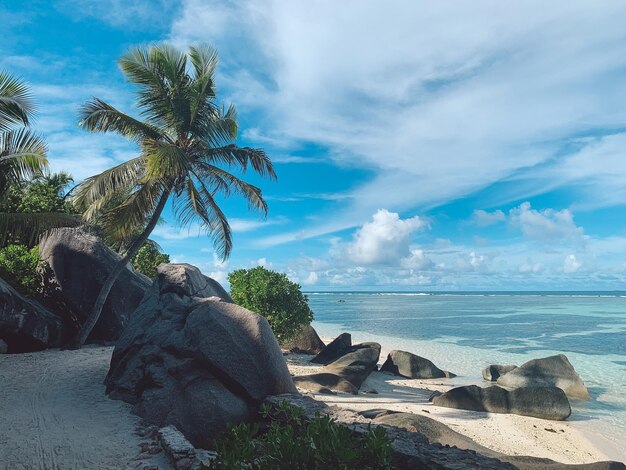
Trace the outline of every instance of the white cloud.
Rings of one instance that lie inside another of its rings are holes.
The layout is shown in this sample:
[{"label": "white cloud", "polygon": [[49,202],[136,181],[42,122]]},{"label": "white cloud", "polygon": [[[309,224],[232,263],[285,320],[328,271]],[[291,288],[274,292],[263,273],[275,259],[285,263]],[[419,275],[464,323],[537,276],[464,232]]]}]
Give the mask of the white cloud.
[{"label": "white cloud", "polygon": [[485,226],[492,225],[499,222],[502,222],[506,220],[506,216],[501,210],[497,210],[492,212],[487,212],[483,210],[475,210],[472,217],[475,224],[481,226]]},{"label": "white cloud", "polygon": [[574,222],[572,213],[567,209],[557,211],[553,209],[545,209],[540,211],[532,209],[529,202],[524,202],[517,208],[512,209],[509,213],[510,222],[514,227],[518,227],[527,238],[543,241],[568,240],[582,240],[584,236],[584,231],[582,227],[578,227]]},{"label": "white cloud", "polygon": [[[200,236],[206,236],[206,232],[199,224],[195,223],[185,228],[175,225],[168,224],[158,225],[153,232],[154,236],[167,240],[182,240],[190,238],[196,238]],[[285,223],[288,219],[281,217],[267,220],[259,220],[232,218],[228,219],[231,229],[233,233],[241,233],[255,231],[270,226]],[[211,252],[214,249],[205,248],[200,251]]]},{"label": "white cloud", "polygon": [[232,230],[235,233],[249,232],[264,228],[269,226],[283,224],[289,221],[284,217],[276,217],[266,220],[243,219],[237,218],[230,218],[229,223]]},{"label": "white cloud", "polygon": [[574,273],[578,271],[582,267],[582,263],[577,259],[576,255],[570,254],[565,257],[563,264],[563,271],[566,273]]},{"label": "white cloud", "polygon": [[478,226],[485,226],[500,222],[508,222],[510,226],[521,231],[526,238],[543,242],[561,242],[565,241],[582,242],[584,238],[584,229],[575,224],[572,212],[568,209],[557,210],[550,208],[540,210],[532,209],[530,202],[523,202],[522,204],[509,210],[508,215],[500,210],[489,212],[482,210],[474,211],[472,219]]},{"label": "white cloud", "polygon": [[545,267],[542,263],[536,262],[534,263],[529,260],[519,266],[518,271],[523,274],[531,273],[534,274],[540,273],[544,271]]},{"label": "white cloud", "polygon": [[257,266],[261,266],[267,268],[271,268],[273,265],[274,264],[266,259],[268,258],[263,257],[256,260],[256,264]]},{"label": "white cloud", "polygon": [[345,254],[350,260],[359,265],[392,265],[404,261],[410,264],[424,256],[418,249],[412,253],[410,249],[411,234],[427,225],[425,221],[418,216],[402,220],[397,213],[390,212],[385,209],[380,209],[372,217],[372,221],[366,223],[355,232],[352,242],[345,247]]},{"label": "white cloud", "polygon": [[306,286],[310,286],[314,285],[318,282],[319,278],[317,273],[313,271],[311,272],[310,272],[307,278],[302,281],[302,284]]},{"label": "white cloud", "polygon": [[[152,231],[152,236],[166,240],[182,240],[194,237],[199,237],[204,233],[198,224],[193,224],[187,228],[183,228],[166,224],[159,225]],[[209,251],[214,251],[206,249]]]},{"label": "white cloud", "polygon": [[[448,202],[532,168],[529,178],[537,180],[544,165],[563,160],[561,148],[575,137],[602,128],[620,128],[626,120],[626,94],[619,72],[626,66],[626,33],[621,22],[626,12],[625,3],[611,0],[592,10],[586,1],[550,2],[533,1],[498,7],[488,0],[463,5],[440,2],[399,1],[391,8],[377,1],[316,2],[267,0],[223,2],[202,0],[187,0],[171,31],[171,41],[181,44],[203,40],[216,44],[226,65],[221,72],[231,85],[228,92],[235,102],[259,111],[264,118],[256,135],[289,142],[314,142],[329,149],[333,160],[373,170],[377,177],[353,190],[345,210],[329,213],[328,223],[266,240],[267,245],[311,237],[354,226],[380,206],[399,212]],[[551,186],[572,183],[565,166],[555,166]]]}]

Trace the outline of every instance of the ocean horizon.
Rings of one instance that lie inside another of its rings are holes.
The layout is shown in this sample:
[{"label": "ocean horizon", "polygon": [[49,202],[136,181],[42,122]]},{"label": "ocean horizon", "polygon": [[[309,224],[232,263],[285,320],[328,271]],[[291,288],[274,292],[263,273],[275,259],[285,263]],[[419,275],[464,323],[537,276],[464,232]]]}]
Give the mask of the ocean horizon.
[{"label": "ocean horizon", "polygon": [[481,376],[481,369],[490,364],[511,364],[520,365],[529,360],[561,353],[566,355],[585,382],[591,395],[591,401],[571,400],[572,414],[569,420],[586,433],[596,435],[608,453],[618,457],[621,443],[626,437],[626,291],[620,291],[406,291],[343,291],[339,292],[316,291],[307,293],[310,305],[315,314],[314,326],[322,336],[333,337],[343,332],[350,332],[356,341],[377,341],[385,348],[406,350],[430,359],[441,368],[459,374],[452,383],[486,385]]},{"label": "ocean horizon", "polygon": [[373,289],[371,290],[303,290],[302,292],[308,295],[344,294],[348,295],[361,294],[396,295],[480,295],[484,296],[489,295],[505,295],[517,296],[521,295],[536,296],[582,296],[601,297],[605,296],[612,297],[626,297],[626,290],[461,290],[457,291],[451,290],[381,290]]}]

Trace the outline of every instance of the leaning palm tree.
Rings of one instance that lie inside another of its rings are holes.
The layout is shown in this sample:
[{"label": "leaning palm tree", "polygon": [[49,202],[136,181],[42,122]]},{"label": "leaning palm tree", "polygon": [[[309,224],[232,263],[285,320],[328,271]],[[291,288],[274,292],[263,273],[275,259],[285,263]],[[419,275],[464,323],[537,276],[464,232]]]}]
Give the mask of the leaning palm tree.
[{"label": "leaning palm tree", "polygon": [[[276,177],[271,161],[263,151],[234,145],[238,129],[236,112],[233,105],[225,109],[217,105],[214,75],[217,62],[216,52],[207,46],[191,47],[187,54],[167,45],[133,48],[119,60],[119,64],[128,81],[137,86],[137,104],[140,118],[135,118],[94,97],[80,109],[80,125],[91,132],[110,132],[120,134],[136,142],[140,148],[139,156],[86,180],[75,189],[73,201],[88,221],[98,217],[108,233],[122,237],[141,229],[104,283],[91,312],[70,347],[80,348],[98,320],[107,297],[119,274],[151,234],[168,202],[172,203],[177,219],[183,227],[197,221],[212,238],[217,253],[224,259],[229,256],[232,246],[231,230],[226,216],[217,203],[216,197],[238,193],[248,201],[249,207],[267,214],[267,207],[259,188],[245,182],[230,171],[245,172],[249,167],[262,176]],[[102,210],[115,200],[120,202],[102,215]]]},{"label": "leaning palm tree", "polygon": [[[46,172],[48,165],[45,142],[42,138],[32,133],[28,128],[34,112],[34,104],[28,88],[24,82],[9,74],[0,71],[0,203],[4,200],[9,190],[24,181],[43,176]],[[54,227],[75,224],[77,220],[68,214],[30,214],[0,211],[0,247],[9,239],[26,239],[33,241],[46,230]]]}]

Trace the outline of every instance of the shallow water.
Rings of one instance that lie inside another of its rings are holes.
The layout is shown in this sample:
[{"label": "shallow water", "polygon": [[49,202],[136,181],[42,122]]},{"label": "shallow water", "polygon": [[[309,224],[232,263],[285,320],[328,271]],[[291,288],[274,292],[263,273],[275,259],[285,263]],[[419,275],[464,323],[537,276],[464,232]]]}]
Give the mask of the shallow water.
[{"label": "shallow water", "polygon": [[458,383],[481,383],[481,369],[488,364],[521,364],[531,359],[561,353],[565,354],[584,380],[592,397],[590,401],[572,400],[572,420],[578,426],[611,442],[613,449],[623,447],[626,440],[626,298],[624,293],[414,293],[309,293],[309,303],[315,314],[315,326],[321,336],[335,336],[343,331],[352,332],[357,339],[377,341],[396,349],[408,350],[433,360],[439,367],[459,374]]}]

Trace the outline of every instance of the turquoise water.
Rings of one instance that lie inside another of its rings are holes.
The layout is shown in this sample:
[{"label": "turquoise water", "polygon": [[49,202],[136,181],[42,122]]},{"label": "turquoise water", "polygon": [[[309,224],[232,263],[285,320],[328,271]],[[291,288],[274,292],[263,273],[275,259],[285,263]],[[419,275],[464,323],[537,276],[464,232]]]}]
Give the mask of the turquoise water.
[{"label": "turquoise water", "polygon": [[351,332],[356,340],[374,340],[390,348],[407,350],[429,358],[440,367],[459,374],[458,383],[481,383],[481,368],[493,363],[521,364],[531,359],[561,353],[566,354],[587,385],[592,397],[590,401],[573,400],[571,420],[579,427],[599,436],[614,448],[623,448],[626,441],[626,292],[605,293],[414,293],[343,293],[309,293],[309,303],[315,314],[315,327],[322,336],[334,336],[344,331]]}]

